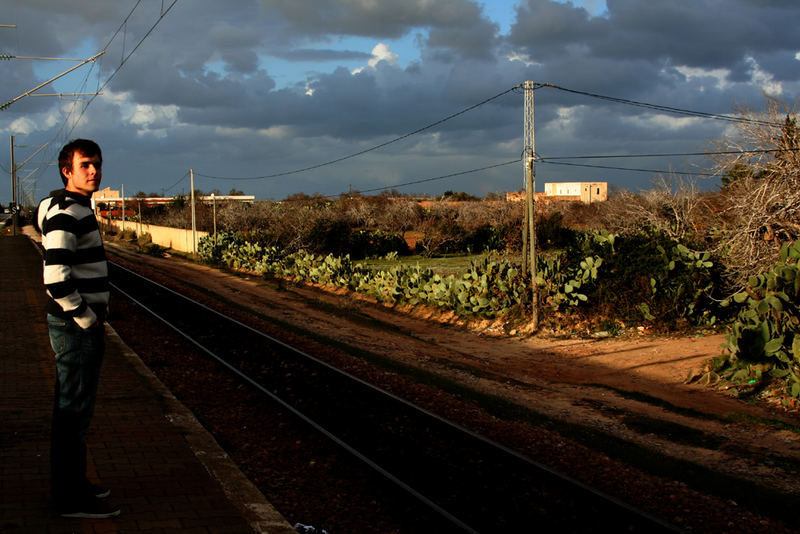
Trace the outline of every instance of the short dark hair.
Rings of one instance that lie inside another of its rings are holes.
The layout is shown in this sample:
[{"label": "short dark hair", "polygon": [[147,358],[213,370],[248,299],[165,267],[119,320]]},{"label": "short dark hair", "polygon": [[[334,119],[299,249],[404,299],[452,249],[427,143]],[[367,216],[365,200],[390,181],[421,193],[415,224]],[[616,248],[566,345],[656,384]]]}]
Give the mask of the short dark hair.
[{"label": "short dark hair", "polygon": [[68,184],[68,179],[63,173],[63,168],[67,167],[71,168],[75,152],[87,157],[99,156],[101,164],[102,162],[102,153],[98,144],[92,140],[84,139],[75,139],[66,144],[61,150],[58,160],[59,171],[62,181],[65,186]]}]

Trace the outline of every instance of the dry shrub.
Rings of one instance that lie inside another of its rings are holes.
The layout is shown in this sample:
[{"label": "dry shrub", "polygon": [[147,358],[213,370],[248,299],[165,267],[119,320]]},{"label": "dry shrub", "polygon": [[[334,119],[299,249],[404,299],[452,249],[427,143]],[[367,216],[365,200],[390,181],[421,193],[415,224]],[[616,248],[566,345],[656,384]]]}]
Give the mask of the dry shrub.
[{"label": "dry shrub", "polygon": [[678,175],[674,175],[667,177],[661,176],[657,178],[653,189],[639,194],[623,191],[614,195],[605,203],[595,205],[598,225],[602,228],[614,233],[627,234],[646,228],[657,231],[685,243],[695,243],[703,241],[702,232],[710,215],[710,208],[707,197],[699,193],[696,183],[691,179]]},{"label": "dry shrub", "polygon": [[480,202],[469,202],[459,203],[455,209],[457,219],[464,228],[469,231],[486,226],[498,227],[515,226],[519,225],[523,215],[524,203],[518,202],[494,201],[482,201]]},{"label": "dry shrub", "polygon": [[388,233],[396,233],[402,235],[409,231],[416,229],[419,225],[423,218],[424,211],[418,202],[404,199],[391,199],[383,206],[383,211],[376,216],[376,227]]}]

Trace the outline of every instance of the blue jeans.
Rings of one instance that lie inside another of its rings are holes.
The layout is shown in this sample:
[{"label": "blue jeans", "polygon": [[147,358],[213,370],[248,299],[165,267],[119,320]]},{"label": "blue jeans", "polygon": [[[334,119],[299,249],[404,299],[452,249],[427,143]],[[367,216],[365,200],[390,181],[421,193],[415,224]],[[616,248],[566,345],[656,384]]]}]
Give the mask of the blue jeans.
[{"label": "blue jeans", "polygon": [[86,435],[93,415],[101,365],[105,347],[104,326],[83,330],[73,321],[48,314],[47,318],[51,345],[55,352],[56,378],[52,424],[51,453],[51,488],[56,506],[68,505],[87,497],[88,487],[86,476]]}]

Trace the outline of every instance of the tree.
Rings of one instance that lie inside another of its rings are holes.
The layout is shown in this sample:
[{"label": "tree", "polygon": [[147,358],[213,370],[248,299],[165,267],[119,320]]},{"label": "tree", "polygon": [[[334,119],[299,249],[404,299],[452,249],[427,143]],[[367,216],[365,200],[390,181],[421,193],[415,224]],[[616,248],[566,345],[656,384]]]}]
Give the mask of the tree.
[{"label": "tree", "polygon": [[800,162],[800,132],[798,131],[797,118],[787,113],[784,123],[775,141],[779,150],[775,155],[776,161],[775,166],[779,169],[785,172],[797,172]]},{"label": "tree", "polygon": [[449,190],[444,192],[441,198],[442,200],[455,201],[474,201],[479,199],[465,192],[456,192]]},{"label": "tree", "polygon": [[183,209],[187,204],[185,195],[179,195],[174,197],[170,203],[171,207],[179,210]]},{"label": "tree", "polygon": [[284,201],[306,201],[311,200],[311,196],[303,192],[299,192],[287,196]]},{"label": "tree", "polygon": [[752,178],[754,173],[752,168],[743,163],[737,162],[729,169],[725,173],[721,178],[722,186],[727,187],[738,180]]},{"label": "tree", "polygon": [[746,108],[740,109],[740,114],[746,121],[737,123],[738,136],[721,140],[717,144],[723,154],[716,156],[715,173],[728,176],[721,194],[720,219],[718,225],[716,251],[724,260],[735,285],[741,287],[749,276],[760,273],[778,261],[781,245],[800,238],[800,136],[797,125],[797,111],[774,98],[766,97],[766,111],[758,113]]}]

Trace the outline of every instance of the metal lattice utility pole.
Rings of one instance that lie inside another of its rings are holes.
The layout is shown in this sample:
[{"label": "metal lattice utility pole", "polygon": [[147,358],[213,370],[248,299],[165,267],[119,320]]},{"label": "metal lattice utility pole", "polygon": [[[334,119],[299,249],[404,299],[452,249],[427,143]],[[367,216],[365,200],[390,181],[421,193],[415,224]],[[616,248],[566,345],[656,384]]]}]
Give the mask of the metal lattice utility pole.
[{"label": "metal lattice utility pole", "polygon": [[538,296],[536,280],[537,274],[536,249],[535,206],[535,143],[534,120],[534,83],[527,80],[524,84],[525,105],[524,114],[524,146],[523,159],[525,179],[526,198],[525,225],[523,239],[523,266],[529,263],[531,282],[532,326],[534,330],[538,329]]}]

